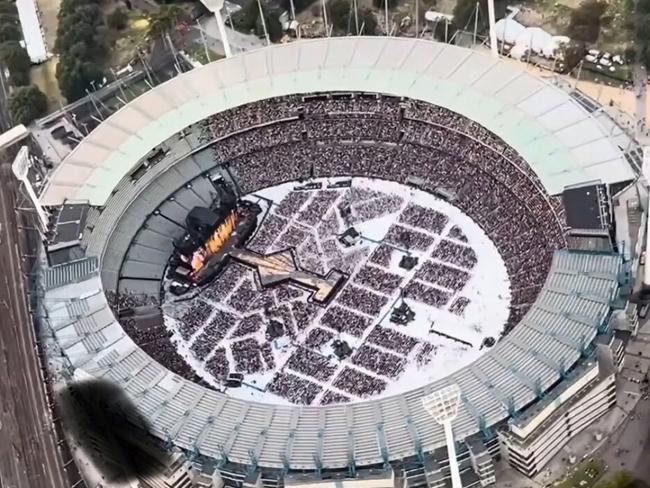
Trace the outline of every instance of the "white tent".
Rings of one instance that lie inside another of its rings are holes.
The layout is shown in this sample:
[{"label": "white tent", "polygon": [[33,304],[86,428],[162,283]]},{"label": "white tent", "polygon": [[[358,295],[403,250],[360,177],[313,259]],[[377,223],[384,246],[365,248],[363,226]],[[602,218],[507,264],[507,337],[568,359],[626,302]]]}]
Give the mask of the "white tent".
[{"label": "white tent", "polygon": [[557,52],[562,46],[570,43],[570,38],[565,36],[552,36],[551,40],[543,49],[543,55],[548,58],[554,58]]},{"label": "white tent", "polygon": [[495,23],[495,28],[497,40],[500,42],[504,42],[508,44],[514,44],[519,35],[526,29],[522,24],[513,19],[503,18]]},{"label": "white tent", "polygon": [[515,42],[516,46],[524,47],[536,54],[543,55],[544,53],[544,48],[552,42],[552,37],[549,33],[538,27],[529,27],[520,33]]}]

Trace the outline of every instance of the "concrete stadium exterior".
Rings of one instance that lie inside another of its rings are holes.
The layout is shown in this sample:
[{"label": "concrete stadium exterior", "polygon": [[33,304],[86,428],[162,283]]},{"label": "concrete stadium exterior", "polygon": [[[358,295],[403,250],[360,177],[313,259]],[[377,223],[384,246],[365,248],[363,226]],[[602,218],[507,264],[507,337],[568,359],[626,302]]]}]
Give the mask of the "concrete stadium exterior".
[{"label": "concrete stadium exterior", "polygon": [[343,91],[377,92],[425,101],[453,110],[489,128],[525,158],[551,195],[560,193],[565,187],[597,180],[609,184],[634,179],[636,171],[616,137],[626,137],[599,110],[589,110],[573,95],[516,67],[476,52],[448,45],[413,39],[348,37],[307,41],[275,46],[222,60],[179,76],[139,97],[102,123],[55,169],[40,198],[44,206],[60,205],[66,201],[85,201],[104,210],[95,216],[92,232],[84,239],[87,259],[47,269],[44,305],[48,321],[77,378],[102,377],[121,383],[148,422],[155,437],[202,458],[214,460],[220,470],[241,481],[253,471],[278,480],[293,472],[337,472],[399,465],[406,480],[409,459],[426,467],[431,453],[444,449],[444,432],[422,408],[421,397],[455,382],[463,392],[454,430],[457,441],[467,443],[460,456],[471,457],[476,472],[480,452],[497,455],[497,431],[524,410],[549,397],[595,356],[597,339],[606,334],[613,303],[618,293],[621,258],[616,255],[556,251],[545,286],[533,306],[514,331],[474,363],[434,383],[405,394],[352,404],[317,407],[298,407],[267,405],[236,399],[178,377],[148,356],[126,335],[107,305],[104,290],[116,285],[121,267],[136,231],[159,203],[146,192],[154,184],[172,193],[216,164],[192,155],[206,144],[175,148],[143,178],[132,184],[123,182],[152,148],[175,138],[177,133],[215,113],[260,99],[291,94]]}]

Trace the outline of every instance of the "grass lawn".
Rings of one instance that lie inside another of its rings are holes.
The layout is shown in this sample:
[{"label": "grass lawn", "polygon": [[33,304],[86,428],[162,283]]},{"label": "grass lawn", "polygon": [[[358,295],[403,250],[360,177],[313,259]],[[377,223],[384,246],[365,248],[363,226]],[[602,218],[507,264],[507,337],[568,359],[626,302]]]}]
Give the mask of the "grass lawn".
[{"label": "grass lawn", "polygon": [[[192,57],[193,57],[202,64],[207,64],[210,62],[218,60],[225,57],[209,49],[207,54],[204,47],[200,44],[196,44],[191,52]],[[210,55],[208,60],[207,55]]]},{"label": "grass lawn", "polygon": [[571,471],[567,478],[555,486],[559,488],[591,488],[598,482],[605,472],[605,465],[603,461],[595,459],[593,460],[585,461],[576,467],[575,471]]}]

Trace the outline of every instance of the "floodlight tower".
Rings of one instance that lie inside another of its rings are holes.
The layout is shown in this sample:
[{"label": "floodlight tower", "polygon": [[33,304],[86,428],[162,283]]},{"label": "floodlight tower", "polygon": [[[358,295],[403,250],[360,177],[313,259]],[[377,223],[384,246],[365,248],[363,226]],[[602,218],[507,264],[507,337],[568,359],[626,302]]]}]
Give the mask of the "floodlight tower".
[{"label": "floodlight tower", "polygon": [[499,56],[498,51],[496,31],[495,24],[496,24],[495,13],[495,9],[494,0],[487,0],[488,8],[488,15],[489,31],[490,45],[491,53],[493,57],[498,58]]},{"label": "floodlight tower", "polygon": [[46,232],[48,225],[48,218],[40,203],[38,198],[28,177],[28,172],[30,164],[28,147],[22,145],[12,164],[12,170],[17,179],[22,182],[33,205],[39,218],[41,225],[41,231]]},{"label": "floodlight tower", "polygon": [[232,56],[231,48],[229,42],[227,38],[225,26],[221,12],[224,5],[224,0],[200,0],[203,4],[208,10],[214,14],[217,24],[221,38],[224,49],[225,54],[227,58]]},{"label": "floodlight tower", "polygon": [[456,418],[458,411],[458,406],[460,395],[460,387],[456,384],[452,384],[436,391],[422,398],[422,403],[424,408],[434,419],[438,424],[442,425],[444,429],[448,453],[452,484],[452,488],[462,488],[459,467],[457,461],[454,436],[453,437],[452,422]]}]

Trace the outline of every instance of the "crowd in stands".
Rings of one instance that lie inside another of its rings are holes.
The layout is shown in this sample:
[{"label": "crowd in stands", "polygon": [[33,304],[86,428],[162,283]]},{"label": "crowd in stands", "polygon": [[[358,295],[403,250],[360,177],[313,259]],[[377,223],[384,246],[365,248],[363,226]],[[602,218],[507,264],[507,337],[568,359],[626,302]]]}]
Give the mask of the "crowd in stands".
[{"label": "crowd in stands", "polygon": [[[120,320],[122,326],[126,334],[145,352],[156,361],[164,366],[174,373],[186,379],[206,385],[184,358],[180,355],[171,339],[171,332],[166,329],[160,315],[160,320],[157,324],[144,328],[139,326],[135,318],[131,317],[125,317]],[[158,302],[157,297],[131,293],[127,291],[118,292],[107,290],[106,295],[108,303],[116,316],[128,309],[143,306],[149,306]]]},{"label": "crowd in stands", "polygon": [[[472,218],[487,234],[501,254],[511,279],[512,305],[507,330],[521,319],[543,285],[553,250],[565,246],[563,212],[560,200],[548,196],[533,171],[514,150],[485,128],[456,113],[428,104],[388,97],[358,96],[285,97],[266,100],[218,114],[208,120],[209,135],[218,141],[213,145],[216,158],[228,166],[244,194],[287,181],[329,176],[360,175],[404,182],[412,177],[422,179],[424,188],[446,188],[456,197],[453,204]],[[302,347],[295,347],[283,370],[275,374],[267,389],[297,404],[310,404],[320,395],[320,404],[350,400],[341,393],[323,388],[317,381],[331,380],[336,368],[330,359],[317,352],[342,332],[361,338],[397,287],[404,286],[404,295],[435,307],[449,307],[450,312],[461,315],[471,301],[462,295],[451,300],[453,293],[462,290],[478,260],[461,229],[454,226],[438,242],[431,234],[444,234],[449,218],[434,210],[410,203],[386,234],[385,242],[401,249],[427,251],[430,255],[411,282],[404,284],[401,277],[379,268],[389,266],[396,250],[382,243],[368,256],[361,249],[356,257],[343,259],[338,243],[331,237],[340,227],[333,204],[341,193],[323,188],[315,191],[294,191],[275,206],[248,246],[261,254],[296,245],[308,256],[320,245],[323,261],[299,263],[307,269],[351,271],[365,257],[369,261],[346,284],[306,338]],[[316,312],[293,287],[280,287],[272,293],[260,293],[242,265],[232,264],[221,274],[217,286],[209,286],[179,320],[179,332],[197,358],[206,358],[205,367],[215,378],[224,378],[231,368],[244,373],[264,371],[275,366],[272,346],[250,336],[268,330],[270,320],[277,321],[291,339],[310,324]],[[349,365],[341,368],[331,384],[335,389],[363,399],[385,390],[387,378],[398,375],[404,366],[404,357],[418,347],[416,361],[423,366],[435,355],[436,346],[377,325],[350,359],[369,374]],[[403,203],[401,198],[354,188],[337,204],[346,226],[396,211]],[[162,329],[139,331],[131,323],[123,325],[154,358],[185,377],[195,376]],[[158,303],[156,299],[118,295],[110,299],[115,310]],[[227,350],[219,343],[226,337],[233,341],[228,344],[234,364],[229,364]],[[216,308],[217,301],[240,313],[238,317]],[[295,216],[299,225],[288,225]]]},{"label": "crowd in stands", "polygon": [[[443,187],[456,194],[455,205],[473,218],[485,231],[500,251],[510,275],[514,291],[519,287],[539,290],[543,284],[553,250],[565,246],[563,212],[560,200],[547,195],[535,174],[519,155],[494,134],[474,122],[446,109],[419,102],[369,96],[340,97],[308,99],[291,97],[278,100],[282,112],[290,104],[294,114],[304,113],[304,118],[285,123],[297,127],[274,141],[269,140],[268,129],[249,128],[245,137],[237,133],[228,138],[229,147],[238,147],[221,159],[233,169],[244,192],[248,192],[292,179],[347,174],[363,175],[405,181],[410,177],[421,178],[432,189]],[[374,125],[395,129],[398,135],[376,136],[374,143],[329,133],[308,132],[304,124],[311,119],[318,119],[319,124],[336,123],[337,132],[347,118],[350,133],[354,135],[360,125],[370,128],[367,134],[378,134]],[[434,253],[457,260],[459,267],[471,268],[475,259],[469,250],[445,244]],[[396,228],[390,238],[395,245],[402,247],[410,240],[410,246],[420,245],[417,236]],[[267,99],[258,109],[257,120],[273,125],[275,116],[269,108],[273,101]],[[389,251],[381,248],[371,260],[375,263],[385,263]],[[461,230],[452,228],[448,236],[456,242],[467,241]],[[439,230],[442,220],[434,214],[425,228]],[[404,221],[420,217],[416,206],[405,215]],[[248,114],[255,106],[241,108]],[[514,311],[509,323],[514,324],[516,315]],[[226,117],[236,117],[237,108]],[[536,294],[521,294],[523,300]],[[526,308],[528,302],[513,304]],[[459,252],[457,259],[447,253]]]}]

